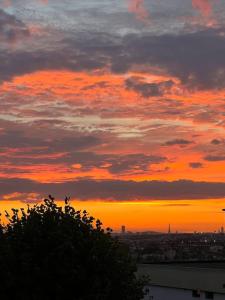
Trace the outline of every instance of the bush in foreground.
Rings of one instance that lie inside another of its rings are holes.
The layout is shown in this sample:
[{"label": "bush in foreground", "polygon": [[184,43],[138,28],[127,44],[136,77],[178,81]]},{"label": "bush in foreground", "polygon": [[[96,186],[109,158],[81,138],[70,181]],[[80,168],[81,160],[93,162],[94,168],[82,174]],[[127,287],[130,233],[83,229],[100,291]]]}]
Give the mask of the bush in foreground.
[{"label": "bush in foreground", "polygon": [[1,299],[41,299],[45,299],[108,300],[140,300],[142,296],[142,282],[137,280],[135,276],[135,267],[127,250],[115,239],[111,235],[110,229],[103,230],[100,221],[88,215],[86,211],[78,211],[71,207],[67,198],[64,207],[59,207],[51,196],[42,203],[31,208],[18,210],[12,209],[12,216],[5,212],[9,222],[6,226],[1,225],[0,230],[0,291]]}]

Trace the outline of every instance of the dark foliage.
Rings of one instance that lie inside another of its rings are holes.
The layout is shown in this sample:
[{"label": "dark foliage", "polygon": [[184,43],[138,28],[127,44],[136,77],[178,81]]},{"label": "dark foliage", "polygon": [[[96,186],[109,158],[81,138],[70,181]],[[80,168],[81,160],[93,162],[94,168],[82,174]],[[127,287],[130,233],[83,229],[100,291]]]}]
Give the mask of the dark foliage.
[{"label": "dark foliage", "polygon": [[12,216],[6,213],[9,223],[0,227],[0,299],[30,299],[49,299],[104,300],[138,300],[142,298],[142,282],[137,280],[135,276],[135,266],[132,261],[127,250],[115,239],[111,235],[110,229],[103,231],[101,222],[88,215],[86,211],[76,211],[66,198],[64,207],[58,207],[50,195],[43,203],[30,208],[18,210],[12,209]]}]

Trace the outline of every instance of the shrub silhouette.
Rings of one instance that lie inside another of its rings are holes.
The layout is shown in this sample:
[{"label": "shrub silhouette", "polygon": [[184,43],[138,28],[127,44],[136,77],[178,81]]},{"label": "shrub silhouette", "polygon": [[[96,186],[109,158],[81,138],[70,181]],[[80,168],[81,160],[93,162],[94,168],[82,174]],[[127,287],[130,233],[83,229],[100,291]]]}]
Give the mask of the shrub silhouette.
[{"label": "shrub silhouette", "polygon": [[5,225],[1,225],[0,230],[0,299],[30,299],[52,299],[101,300],[138,300],[142,298],[142,282],[135,278],[135,266],[132,261],[127,250],[115,239],[111,235],[111,229],[103,231],[100,220],[96,220],[85,211],[78,211],[71,207],[66,197],[64,207],[59,207],[51,196],[42,204],[20,210],[12,209],[12,215],[6,213],[9,222]]}]

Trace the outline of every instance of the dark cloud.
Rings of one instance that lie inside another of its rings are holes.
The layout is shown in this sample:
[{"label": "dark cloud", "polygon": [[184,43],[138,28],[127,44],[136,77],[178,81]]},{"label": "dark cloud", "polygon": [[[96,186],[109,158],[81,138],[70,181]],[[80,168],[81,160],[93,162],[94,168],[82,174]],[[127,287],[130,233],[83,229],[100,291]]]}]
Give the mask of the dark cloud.
[{"label": "dark cloud", "polygon": [[15,193],[8,194],[4,196],[3,195],[4,200],[10,201],[15,200],[31,204],[36,203],[42,201],[44,197],[43,198],[40,194],[34,193],[19,193],[15,192]]},{"label": "dark cloud", "polygon": [[0,10],[0,41],[3,42],[14,42],[21,38],[28,37],[30,36],[30,32],[26,25],[21,21],[19,20],[14,16],[7,13],[1,9]]},{"label": "dark cloud", "polygon": [[192,144],[193,142],[188,140],[182,139],[175,139],[173,140],[168,141],[163,145],[168,146],[172,146],[176,145],[185,146]]},{"label": "dark cloud", "polygon": [[109,169],[110,172],[115,174],[118,173],[123,173],[129,171],[135,172],[136,171],[142,172],[148,170],[151,164],[159,164],[167,160],[166,159],[165,157],[158,156],[154,156],[141,154],[130,154],[132,155],[127,155],[115,157],[112,161],[110,166]]},{"label": "dark cloud", "polygon": [[[96,145],[101,144],[101,140],[97,136],[85,134],[81,135],[80,133],[76,132],[69,133],[63,130],[55,132],[43,133],[43,137],[39,136],[42,133],[37,131],[35,136],[34,131],[32,135],[32,130],[35,130],[34,127],[28,128],[26,129],[31,131],[14,130],[10,129],[5,131],[4,133],[0,135],[0,146],[2,150],[5,148],[12,148],[26,150],[23,148],[43,148],[45,153],[53,153],[59,151],[75,151],[88,148]],[[51,134],[53,135],[51,138]],[[65,136],[62,135],[65,134]]]},{"label": "dark cloud", "polygon": [[25,179],[16,179],[0,179],[0,187],[1,185],[0,196],[2,197],[7,194],[11,194],[15,192],[20,193],[36,193],[44,196],[50,193],[60,198],[64,198],[66,195],[81,200],[93,200],[97,199],[104,200],[122,201],[133,200],[154,200],[159,199],[163,200],[202,199],[206,199],[225,198],[225,183],[198,182],[182,180],[172,182],[160,181],[145,181],[141,182],[114,180],[105,180],[101,181],[86,179],[88,180],[80,180],[61,183],[41,183]]},{"label": "dark cloud", "polygon": [[189,163],[189,166],[193,169],[198,169],[203,167],[203,164],[199,162],[193,162]]},{"label": "dark cloud", "polygon": [[[125,40],[125,45],[127,52],[122,62],[118,66],[120,71],[123,65],[125,70],[129,64],[148,64],[160,67],[164,69],[172,75],[179,78],[185,86],[192,88],[206,89],[213,88],[221,88],[225,86],[225,58],[223,54],[225,50],[225,40],[223,30],[217,29],[206,29],[208,30],[191,33],[183,33],[175,35],[168,35],[150,36],[146,35],[140,36],[128,36]],[[117,70],[117,64],[115,64],[113,69]]]},{"label": "dark cloud", "polygon": [[208,155],[204,157],[205,160],[211,162],[225,161],[225,156],[221,155]]},{"label": "dark cloud", "polygon": [[78,53],[74,48],[76,46],[71,44],[71,48],[64,48],[60,47],[60,50],[49,50],[27,51],[17,51],[12,52],[4,50],[0,52],[0,80],[10,80],[12,77],[25,74],[30,73],[37,71],[48,70],[64,70],[66,69],[74,71],[94,70],[105,67],[106,60],[90,55],[88,58],[88,55]]},{"label": "dark cloud", "polygon": [[166,161],[166,157],[140,154],[129,154],[125,155],[113,154],[98,154],[91,152],[74,152],[76,153],[71,153],[66,157],[63,158],[63,161],[81,165],[83,171],[89,170],[93,168],[99,168],[106,169],[112,174],[124,174],[128,172],[143,172],[147,171],[152,164],[159,164]]},{"label": "dark cloud", "polygon": [[[34,170],[36,166],[45,165],[62,164],[68,168],[73,169],[73,165],[79,165],[82,172],[89,171],[95,168],[106,169],[112,174],[122,174],[149,171],[150,166],[154,164],[159,164],[167,160],[165,157],[140,154],[125,155],[105,154],[97,154],[93,152],[81,152],[69,150],[71,151],[63,153],[58,152],[51,147],[42,149],[33,147],[35,148],[21,149],[17,148],[17,152],[9,156],[7,152],[8,149],[2,149],[0,159],[1,166],[0,167],[1,172],[5,172],[8,173],[10,168],[10,173],[27,173],[27,170],[22,171],[15,168],[16,167],[33,166]],[[85,144],[86,148],[91,147],[91,145]]]},{"label": "dark cloud", "polygon": [[65,130],[52,126],[51,122],[46,124],[46,127],[40,122],[38,127],[36,122],[30,126],[8,122],[0,121],[0,126],[5,129],[0,133],[0,170],[5,173],[8,173],[10,167],[10,173],[26,173],[26,170],[22,171],[15,168],[18,167],[22,168],[26,166],[31,166],[35,169],[36,166],[45,165],[54,165],[63,164],[65,167],[73,169],[73,165],[77,164],[81,165],[83,171],[88,171],[95,168],[106,169],[113,174],[121,174],[129,172],[147,172],[152,164],[159,164],[166,161],[166,157],[155,155],[147,155],[139,153],[135,154],[99,154],[94,152],[95,148],[107,143],[109,136],[93,134],[82,133],[75,131]]},{"label": "dark cloud", "polygon": [[172,80],[164,81],[156,83],[148,83],[143,81],[142,78],[138,77],[131,77],[125,81],[125,86],[126,84],[127,89],[133,90],[139,93],[144,97],[148,97],[163,96],[164,94],[169,92],[174,84],[174,83]]},{"label": "dark cloud", "polygon": [[[111,66],[112,71],[118,73],[128,72],[128,70],[145,66],[151,72],[154,67],[180,79],[183,84],[192,89],[200,89],[223,88],[225,84],[225,43],[224,33],[222,29],[208,29],[201,32],[160,35],[155,36],[148,34],[130,34],[122,38],[108,34],[77,34],[76,38],[67,38],[60,40],[60,44],[56,45],[40,50],[12,52],[5,51],[0,53],[0,70],[5,70],[0,73],[0,79],[5,80],[14,76],[39,70],[52,69],[54,70],[67,69],[75,71],[86,70],[95,70]],[[128,87],[137,89],[144,95],[156,95],[162,93],[164,86],[171,86],[172,81],[164,82],[158,85],[143,83],[136,84],[132,81],[127,81]]]},{"label": "dark cloud", "polygon": [[217,139],[213,139],[211,142],[211,144],[215,145],[219,145],[223,142],[221,140]]},{"label": "dark cloud", "polygon": [[87,47],[85,49],[86,53],[90,51],[93,57],[97,57],[100,53],[104,54],[103,57],[108,57],[111,62],[111,67],[114,72],[125,72],[133,67],[144,66],[148,66],[160,68],[171,75],[180,79],[183,84],[190,88],[206,89],[215,88],[221,88],[225,86],[225,58],[223,54],[225,51],[225,39],[223,29],[216,29],[210,28],[205,30],[191,33],[187,33],[160,35],[155,36],[148,34],[130,34],[121,39],[114,40],[103,36],[91,40],[91,46],[86,42]]}]

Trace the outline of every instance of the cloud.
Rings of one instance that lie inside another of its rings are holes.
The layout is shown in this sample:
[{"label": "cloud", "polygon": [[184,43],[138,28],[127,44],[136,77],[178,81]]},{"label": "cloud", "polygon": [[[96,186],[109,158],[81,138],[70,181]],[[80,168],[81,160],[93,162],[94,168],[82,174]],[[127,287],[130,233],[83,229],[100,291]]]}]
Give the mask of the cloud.
[{"label": "cloud", "polygon": [[151,164],[159,164],[166,161],[165,157],[140,154],[129,154],[131,155],[127,155],[119,156],[120,155],[115,156],[113,160],[110,162],[110,159],[109,162],[111,165],[109,168],[109,171],[114,174],[128,172],[126,171],[134,172],[136,171],[141,172],[148,171]]},{"label": "cloud", "polygon": [[2,200],[7,201],[20,201],[26,203],[35,203],[39,202],[43,200],[43,198],[40,194],[34,193],[21,193],[15,192],[13,193],[4,195]]},{"label": "cloud", "polygon": [[184,203],[178,204],[180,203],[176,204],[164,204],[160,206],[167,207],[187,207],[192,205],[190,204]]},{"label": "cloud", "polygon": [[[127,37],[125,44],[127,56],[125,56],[123,62],[118,66],[120,71],[121,69],[134,64],[147,65],[147,64],[159,67],[163,69],[171,75],[179,78],[186,87],[194,89],[202,89],[221,88],[225,86],[225,59],[223,55],[225,48],[225,42],[222,29],[210,29],[198,32],[175,35],[149,36],[145,35],[133,36]],[[115,63],[114,67],[115,71],[117,67]],[[126,61],[126,57],[129,59]]]},{"label": "cloud", "polygon": [[[157,71],[179,79],[184,86],[189,89],[219,89],[225,87],[225,57],[223,54],[225,51],[225,39],[223,29],[208,28],[207,30],[190,33],[181,33],[176,35],[168,34],[159,35],[155,36],[151,34],[127,34],[123,38],[109,34],[92,33],[91,37],[86,33],[76,36],[76,38],[68,38],[60,39],[58,44],[51,43],[51,47],[35,50],[33,49],[10,52],[6,51],[1,51],[0,56],[0,71],[0,80],[9,80],[16,75],[20,75],[42,70],[100,71],[110,67],[112,72],[117,73],[125,73],[130,70],[137,70],[145,68],[146,71],[152,72],[156,69]],[[141,93],[146,94],[161,94],[170,89],[173,82],[169,80],[158,84],[148,83],[140,81],[135,82],[134,78],[127,81],[128,87],[136,89]]]},{"label": "cloud", "polygon": [[221,155],[223,156],[219,155],[208,155],[204,157],[204,160],[211,162],[214,162],[225,161],[225,156]]},{"label": "cloud", "polygon": [[50,49],[52,50],[38,50],[38,51],[30,49],[29,51],[13,51],[15,52],[1,51],[0,54],[0,81],[4,81],[9,80],[15,76],[22,75],[34,72],[41,70],[66,70],[66,69],[74,71],[96,70],[105,67],[106,60],[98,58],[98,55],[88,56],[89,55],[84,53],[82,54],[78,53],[79,51],[74,50],[74,45],[71,44],[70,47],[62,48],[61,46],[59,50]]},{"label": "cloud", "polygon": [[163,145],[168,146],[172,146],[176,145],[185,146],[192,144],[193,142],[188,140],[182,139],[175,139],[173,140],[168,141]]},{"label": "cloud", "polygon": [[0,193],[0,197],[4,197],[4,195],[15,193],[36,193],[43,196],[51,194],[59,198],[63,198],[67,195],[72,197],[73,199],[88,200],[101,200],[124,201],[159,200],[173,200],[196,199],[206,199],[225,198],[225,183],[198,182],[182,180],[172,182],[162,181],[145,181],[141,182],[114,180],[89,180],[91,179],[73,181],[61,183],[39,183],[31,180],[14,178],[15,179],[0,179],[1,190]]},{"label": "cloud", "polygon": [[16,18],[16,17],[5,12],[4,10],[0,9],[0,41],[2,42],[6,42],[13,43],[23,38],[26,38],[30,36],[30,32],[26,25],[21,21]]},{"label": "cloud", "polygon": [[[57,149],[49,145],[49,148],[47,147],[20,148],[11,149],[11,154],[8,149],[10,148],[2,149],[1,153],[0,162],[1,164],[0,171],[12,175],[13,173],[17,174],[20,172],[27,174],[31,171],[25,168],[29,166],[32,167],[33,172],[42,165],[51,166],[58,166],[60,165],[73,170],[78,168],[82,172],[86,172],[94,169],[105,170],[114,175],[118,174],[119,175],[142,173],[146,172],[150,170],[151,165],[162,163],[166,161],[166,157],[141,154],[132,154],[128,155],[116,154],[99,154],[92,152],[81,152],[74,150],[70,146],[70,152],[66,149]],[[91,145],[86,145],[87,149]],[[94,172],[92,176],[96,176]],[[54,145],[54,140],[52,144]]]},{"label": "cloud", "polygon": [[223,141],[218,139],[213,139],[211,142],[211,144],[215,145],[219,145],[223,143]]},{"label": "cloud", "polygon": [[80,166],[79,170],[85,177],[85,173],[94,170],[92,176],[95,176],[96,169],[103,172],[107,172],[108,176],[117,174],[123,176],[127,174],[145,173],[150,170],[151,165],[164,163],[167,159],[165,156],[157,155],[147,155],[143,153],[123,154],[123,149],[118,153],[110,153],[110,147],[106,154],[103,152],[98,153],[99,149],[104,145],[105,147],[109,142],[117,144],[117,138],[113,135],[99,133],[91,134],[86,132],[72,131],[64,129],[64,123],[61,128],[58,126],[54,127],[51,122],[43,126],[42,119],[38,124],[35,122],[29,125],[10,122],[0,121],[0,128],[3,128],[0,132],[0,172],[11,177],[15,174],[23,174],[27,176],[36,172],[44,176],[44,167],[50,169],[56,168],[60,177],[60,167],[69,172],[71,177],[76,177],[76,166]]},{"label": "cloud", "polygon": [[189,166],[193,169],[198,169],[203,167],[203,164],[199,162],[193,162],[189,163]]},{"label": "cloud", "polygon": [[[97,11],[96,4],[87,5],[88,11],[84,9],[83,3],[71,4],[73,9],[66,13],[64,4],[49,2],[50,7],[46,8],[32,4],[38,9],[34,21],[28,14],[28,10],[19,15],[29,24],[28,29],[39,24],[46,34],[41,33],[22,44],[27,35],[26,24],[17,20],[17,12],[29,2],[23,1],[14,12],[16,17],[2,13],[2,27],[0,27],[0,41],[22,40],[21,46],[13,48],[1,47],[0,56],[0,81],[11,81],[1,86],[0,96],[2,100],[0,106],[1,118],[15,120],[14,125],[0,123],[0,177],[15,177],[35,179],[39,182],[30,182],[32,189],[19,192],[21,197],[32,198],[32,193],[54,193],[54,187],[60,194],[66,190],[64,181],[68,181],[68,191],[74,195],[74,186],[79,192],[78,181],[81,185],[85,182],[97,192],[87,194],[84,198],[93,197],[97,198],[102,188],[103,192],[102,199],[116,199],[116,190],[120,199],[149,199],[146,197],[167,197],[156,190],[156,183],[142,183],[122,181],[114,181],[109,179],[134,179],[138,181],[148,178],[171,180],[179,178],[199,179],[200,170],[190,170],[200,168],[204,165],[202,176],[211,180],[223,180],[222,168],[223,154],[222,144],[218,146],[222,140],[224,114],[223,91],[203,92],[196,92],[196,90],[221,89],[225,87],[225,37],[223,28],[214,28],[198,31],[200,27],[181,28],[176,18],[182,13],[183,8],[191,9],[190,4],[180,5],[177,12],[168,3],[154,4],[152,13],[156,23],[155,27],[144,27],[125,11],[122,3],[120,12],[112,7],[98,23],[94,22],[103,12]],[[148,3],[144,1],[132,1],[133,11],[138,18],[146,16],[139,14]],[[218,154],[210,157],[208,161],[218,161],[218,164],[200,163],[201,158],[210,153]],[[159,188],[167,189],[169,197],[176,196],[171,190],[172,186],[160,181]],[[54,25],[50,15],[58,14],[62,6],[62,18],[56,22],[59,30]],[[176,20],[168,25],[166,21],[173,13]],[[61,185],[46,185],[41,182],[61,182]],[[79,197],[88,192],[83,186],[79,193]],[[125,18],[119,25],[115,22],[121,15]],[[14,38],[9,38],[14,34],[7,33],[8,27],[15,31]],[[104,11],[110,6],[113,2],[107,1]],[[85,15],[87,22],[79,22]],[[179,26],[167,29],[173,23]],[[179,190],[178,198],[182,197],[182,190]],[[96,181],[104,178],[110,181]],[[187,186],[173,183],[178,187]],[[108,29],[109,24],[113,24],[113,28]],[[74,19],[82,11],[81,16]],[[66,15],[68,20],[63,22]]]},{"label": "cloud", "polygon": [[125,84],[127,88],[128,89],[133,90],[139,93],[144,97],[153,97],[162,96],[165,94],[170,92],[172,87],[173,87],[174,83],[172,80],[163,81],[159,82],[154,82],[148,83],[150,82],[144,82],[142,78],[140,77],[133,77],[126,79]]},{"label": "cloud", "polygon": [[[46,153],[53,153],[59,151],[77,151],[83,149],[87,149],[94,146],[101,144],[101,139],[96,136],[88,134],[83,134],[83,135],[78,132],[73,132],[73,134],[68,133],[66,130],[60,130],[54,129],[49,126],[49,131],[44,134],[44,130],[35,130],[34,125],[31,130],[31,128],[21,126],[21,128],[17,130],[13,128],[9,129],[5,129],[3,133],[0,134],[0,145],[1,149],[6,148],[22,149],[29,148],[43,148]],[[25,132],[26,129],[30,131]],[[42,131],[43,136],[40,135]],[[33,134],[30,132],[33,130]],[[58,132],[58,137],[56,136]]]}]

